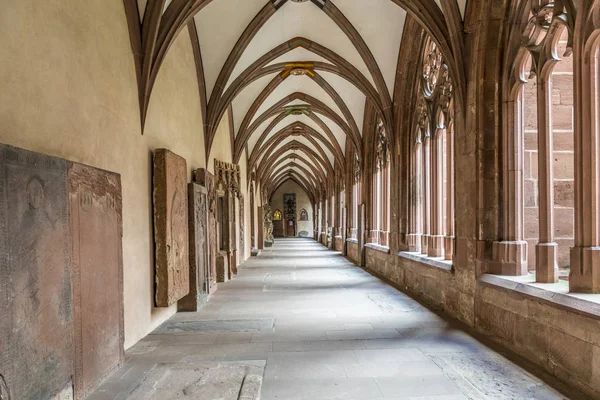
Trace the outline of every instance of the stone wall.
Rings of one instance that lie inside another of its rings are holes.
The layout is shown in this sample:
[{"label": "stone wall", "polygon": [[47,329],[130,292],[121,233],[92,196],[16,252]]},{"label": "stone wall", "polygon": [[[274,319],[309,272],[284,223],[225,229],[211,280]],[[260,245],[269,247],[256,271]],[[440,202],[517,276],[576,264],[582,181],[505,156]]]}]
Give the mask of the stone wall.
[{"label": "stone wall", "polygon": [[334,250],[337,251],[342,252],[343,250],[344,245],[344,241],[343,237],[339,236],[335,236],[334,241]]},{"label": "stone wall", "polygon": [[498,277],[487,275],[479,279],[477,286],[475,309],[475,325],[476,329],[491,336],[495,340],[536,364],[565,382],[580,389],[594,398],[600,398],[600,306],[582,301],[566,295],[554,295],[546,291]]},{"label": "stone wall", "polygon": [[461,320],[498,343],[539,366],[551,374],[594,398],[600,397],[600,312],[600,306],[571,296],[563,295],[526,285],[504,277],[485,275],[473,280],[474,296],[469,295],[466,287],[460,284],[460,275],[447,264],[406,253],[399,255],[388,255],[377,249],[366,247],[366,269],[373,274],[390,282],[398,288],[408,293],[434,309],[444,311],[448,316]]},{"label": "stone wall", "polygon": [[358,265],[360,265],[358,243],[354,241],[348,240],[347,241],[347,258]]}]

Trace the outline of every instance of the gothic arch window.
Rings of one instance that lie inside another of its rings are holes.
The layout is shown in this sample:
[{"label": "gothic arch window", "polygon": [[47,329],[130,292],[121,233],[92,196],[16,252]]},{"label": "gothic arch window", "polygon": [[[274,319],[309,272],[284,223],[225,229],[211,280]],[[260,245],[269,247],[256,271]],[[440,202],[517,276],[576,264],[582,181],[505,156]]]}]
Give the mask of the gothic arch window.
[{"label": "gothic arch window", "polygon": [[408,244],[409,251],[427,256],[452,260],[454,253],[454,98],[454,89],[448,68],[438,46],[427,36],[424,40],[422,59],[422,73],[417,91],[415,114],[413,118],[414,134],[410,142],[409,167],[411,180],[409,200],[410,204]]},{"label": "gothic arch window", "polygon": [[390,190],[389,190],[391,174],[391,160],[389,140],[382,120],[378,120],[376,130],[375,153],[373,181],[373,210],[371,236],[371,242],[385,246],[389,246],[390,208]]},{"label": "gothic arch window", "polygon": [[589,293],[600,293],[600,263],[598,262],[600,250],[600,209],[599,202],[600,178],[597,168],[600,162],[600,5],[597,1],[593,6],[591,2],[587,4],[588,9],[578,10],[578,18],[585,18],[586,24],[576,24],[581,28],[576,33],[582,37],[575,43],[582,43],[582,48],[575,47],[575,67],[578,74],[576,81],[580,90],[581,100],[576,104],[580,107],[576,113],[577,117],[575,171],[575,244],[571,251],[569,285],[571,291]]},{"label": "gothic arch window", "polygon": [[508,96],[507,118],[503,139],[503,146],[506,150],[503,156],[503,193],[505,201],[503,225],[503,241],[494,245],[495,262],[491,272],[512,275],[524,275],[530,272],[535,273],[536,281],[542,283],[555,283],[561,276],[566,279],[570,262],[570,249],[574,243],[574,224],[575,162],[574,131],[575,127],[573,63],[572,52],[572,22],[563,2],[558,2],[526,0],[522,23],[512,35],[520,38],[520,47],[515,53],[514,65],[507,78],[506,89]]}]

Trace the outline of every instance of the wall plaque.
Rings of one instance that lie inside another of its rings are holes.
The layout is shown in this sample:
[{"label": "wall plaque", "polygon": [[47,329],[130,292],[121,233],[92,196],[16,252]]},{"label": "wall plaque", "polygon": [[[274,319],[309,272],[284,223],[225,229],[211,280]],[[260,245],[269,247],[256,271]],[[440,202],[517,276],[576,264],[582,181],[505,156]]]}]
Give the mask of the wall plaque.
[{"label": "wall plaque", "polygon": [[70,384],[73,373],[73,331],[71,299],[71,268],[67,181],[67,163],[63,160],[0,144],[0,378],[2,389],[0,393],[9,392],[11,400],[34,399],[47,399],[57,394]]},{"label": "wall plaque", "polygon": [[217,207],[215,195],[214,176],[210,172],[205,169],[199,169],[194,171],[193,177],[194,182],[202,186],[206,189],[207,193],[208,223],[208,237],[209,257],[210,281],[210,293],[214,292],[217,288],[217,263],[216,259],[218,250],[216,227],[216,209]]},{"label": "wall plaque", "polygon": [[120,175],[74,163],[68,167],[72,244],[72,273],[75,362],[75,397],[79,399],[83,398],[124,361],[123,283],[122,258],[122,200]]},{"label": "wall plaque", "polygon": [[160,307],[167,307],[175,303],[189,293],[188,209],[187,202],[187,167],[185,159],[165,149],[157,149],[154,154],[154,222],[155,252],[156,256],[155,269],[156,305]]},{"label": "wall plaque", "polygon": [[198,184],[194,183],[188,184],[189,245],[190,267],[190,293],[178,302],[178,311],[197,311],[207,302],[210,289],[211,275],[210,263],[211,255],[211,250],[208,244],[209,240],[208,224],[209,220],[208,213],[208,198],[206,189]]}]

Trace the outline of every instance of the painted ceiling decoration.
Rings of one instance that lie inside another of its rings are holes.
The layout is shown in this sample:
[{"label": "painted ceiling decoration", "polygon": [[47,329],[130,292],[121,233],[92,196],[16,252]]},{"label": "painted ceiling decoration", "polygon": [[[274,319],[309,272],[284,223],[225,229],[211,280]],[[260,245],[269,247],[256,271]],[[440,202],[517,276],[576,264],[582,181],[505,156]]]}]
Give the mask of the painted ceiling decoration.
[{"label": "painted ceiling decoration", "polygon": [[[196,64],[207,157],[210,152],[218,125],[229,110],[233,133],[232,153],[235,164],[247,160],[249,170],[267,198],[287,179],[293,180],[306,190],[313,201],[320,200],[336,174],[346,175],[345,151],[351,148],[353,160],[347,171],[353,175],[363,162],[366,137],[364,129],[386,132],[386,148],[394,149],[394,133],[401,114],[394,107],[396,97],[403,95],[399,82],[399,66],[409,61],[400,57],[402,44],[420,37],[407,37],[406,26],[416,24],[427,33],[444,59],[448,72],[456,88],[464,87],[463,42],[462,26],[467,0],[137,0],[124,0],[138,79],[141,123],[143,127],[155,81],[171,45],[180,34],[189,34]],[[374,111],[378,126],[374,126],[364,115],[369,106]],[[455,103],[461,106],[464,94],[457,88]]]}]

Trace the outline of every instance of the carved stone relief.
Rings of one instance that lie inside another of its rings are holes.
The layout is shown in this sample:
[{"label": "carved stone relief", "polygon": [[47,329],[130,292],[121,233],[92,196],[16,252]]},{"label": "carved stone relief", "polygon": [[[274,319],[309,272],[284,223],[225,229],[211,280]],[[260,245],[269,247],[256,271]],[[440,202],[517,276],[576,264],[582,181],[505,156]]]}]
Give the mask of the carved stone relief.
[{"label": "carved stone relief", "polygon": [[194,182],[200,185],[206,189],[208,220],[207,226],[208,236],[208,244],[209,254],[208,258],[209,268],[210,287],[209,292],[211,293],[215,291],[217,286],[217,258],[218,248],[216,230],[216,197],[214,181],[214,176],[207,169],[199,169],[194,171],[193,178]]},{"label": "carved stone relief", "polygon": [[187,188],[187,167],[185,159],[165,149],[157,149],[154,155],[154,217],[156,268],[155,282],[156,290],[156,306],[161,307],[167,307],[175,303],[189,293],[189,254]]},{"label": "carved stone relief", "polygon": [[263,221],[264,243],[264,247],[272,247],[274,242],[273,231],[273,224],[271,207],[268,205],[263,205]]},{"label": "carved stone relief", "polygon": [[71,220],[72,250],[72,273],[75,363],[75,398],[81,399],[124,361],[123,281],[122,248],[122,201],[120,176],[115,174],[79,164],[71,164],[68,173]]},{"label": "carved stone relief", "polygon": [[208,197],[206,188],[191,182],[188,186],[189,214],[189,233],[190,265],[190,293],[178,302],[178,311],[197,311],[207,302],[210,291],[210,283],[212,279],[210,275],[209,261],[211,257],[211,249],[209,245],[209,239],[208,224],[209,220],[208,213]]},{"label": "carved stone relief", "polygon": [[239,245],[238,249],[239,261],[242,262],[244,261],[245,243],[244,233],[245,229],[244,202],[244,198],[240,194],[239,201]]},{"label": "carved stone relief", "polygon": [[70,384],[73,374],[73,323],[71,299],[71,250],[69,232],[69,214],[67,180],[67,163],[63,160],[0,144],[0,382],[0,393],[8,392],[9,399],[47,399],[58,393]]}]

